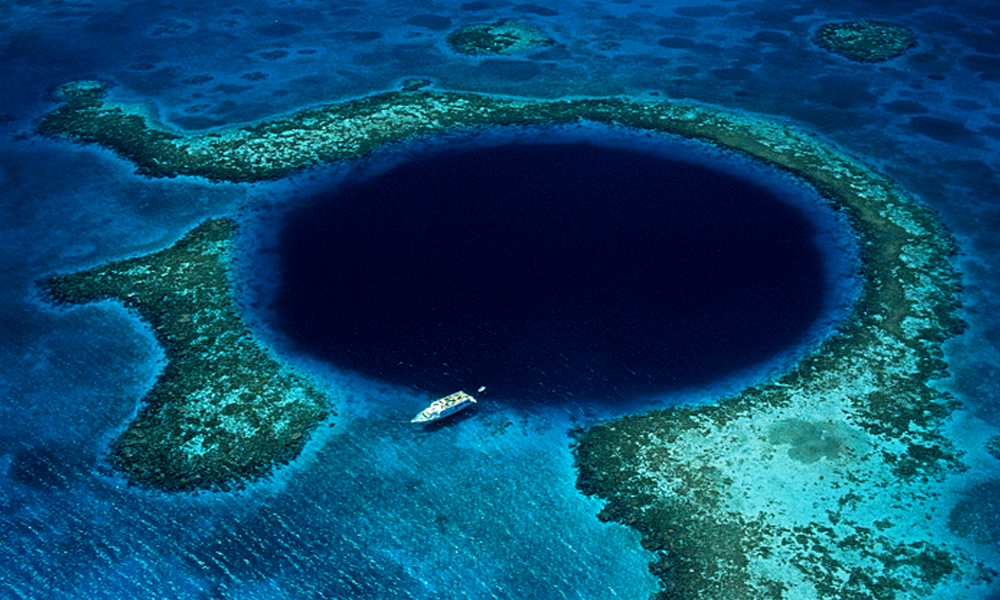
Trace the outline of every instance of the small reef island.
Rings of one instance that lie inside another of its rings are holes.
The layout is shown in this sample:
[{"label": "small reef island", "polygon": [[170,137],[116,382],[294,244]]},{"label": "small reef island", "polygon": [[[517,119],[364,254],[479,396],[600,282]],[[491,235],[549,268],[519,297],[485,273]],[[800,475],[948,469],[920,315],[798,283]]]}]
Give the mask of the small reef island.
[{"label": "small reef island", "polygon": [[854,61],[867,63],[882,62],[901,55],[916,45],[916,38],[910,31],[899,25],[888,22],[865,20],[828,23],[823,25],[816,33],[814,40],[817,45],[826,50]]},{"label": "small reef island", "polygon": [[[469,127],[560,124],[582,119],[704,141],[789,171],[812,185],[851,220],[859,245],[862,284],[852,314],[822,344],[788,371],[737,394],[702,405],[677,407],[613,420],[575,432],[579,489],[607,501],[599,517],[633,526],[655,558],[652,568],[662,583],[659,598],[720,600],[806,598],[865,600],[918,597],[997,576],[960,549],[926,535],[927,528],[946,529],[949,506],[937,497],[934,485],[966,468],[944,429],[956,400],[933,384],[948,374],[941,344],[965,327],[957,313],[960,286],[952,263],[953,241],[931,212],[867,165],[809,134],[778,122],[694,104],[606,98],[541,101],[426,90],[390,92],[302,111],[256,124],[202,133],[179,133],[154,122],[142,107],[110,101],[103,83],[82,81],[59,89],[62,104],[40,121],[41,131],[111,148],[150,176],[194,175],[221,181],[247,182],[281,177],[315,164],[354,157],[399,140]],[[164,252],[45,281],[50,297],[69,303],[113,297],[137,309],[168,348],[168,365],[135,422],[113,445],[114,462],[139,481],[168,490],[216,486],[241,480],[293,455],[324,413],[316,391],[255,346],[229,299],[223,261],[231,222],[210,221]],[[223,369],[212,364],[224,360],[233,364]]]},{"label": "small reef island", "polygon": [[449,47],[457,53],[476,56],[491,55],[502,55],[522,53],[553,45],[555,41],[543,33],[536,25],[510,20],[501,20],[491,23],[482,23],[467,25],[449,34],[446,41]]}]

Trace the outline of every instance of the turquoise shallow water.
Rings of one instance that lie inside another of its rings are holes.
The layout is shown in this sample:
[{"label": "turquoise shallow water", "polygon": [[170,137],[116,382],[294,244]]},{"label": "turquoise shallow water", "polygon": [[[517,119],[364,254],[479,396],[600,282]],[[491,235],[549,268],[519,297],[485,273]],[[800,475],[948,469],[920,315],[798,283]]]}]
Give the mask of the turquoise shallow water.
[{"label": "turquoise shallow water", "polygon": [[[927,531],[928,537],[953,539],[994,565],[999,543],[992,495],[1000,470],[984,443],[1000,429],[997,375],[998,168],[1000,53],[1000,16],[991,2],[803,3],[781,7],[748,0],[721,2],[506,4],[393,2],[329,5],[307,2],[206,4],[99,2],[80,8],[45,2],[0,7],[0,71],[6,92],[0,97],[0,241],[0,459],[0,598],[156,597],[161,598],[645,598],[658,588],[645,566],[651,559],[631,530],[595,519],[601,504],[576,492],[568,429],[611,415],[598,409],[518,410],[487,402],[451,427],[415,432],[403,423],[430,398],[424,393],[367,380],[294,353],[254,310],[262,336],[330,388],[340,414],[308,443],[302,457],[270,479],[233,494],[165,495],[130,488],[101,461],[110,440],[125,426],[162,365],[162,355],[146,326],[111,302],[58,312],[37,300],[36,279],[162,248],[208,216],[239,215],[249,224],[244,257],[267,256],[268,232],[255,215],[279,213],[331,174],[325,171],[262,185],[213,184],[194,179],[148,180],[107,151],[36,136],[33,122],[53,106],[47,93],[59,83],[87,77],[111,81],[119,97],[152,102],[161,119],[179,128],[197,129],[253,120],[305,106],[395,88],[407,78],[426,77],[438,88],[541,97],[618,95],[694,100],[771,116],[804,127],[873,164],[937,211],[958,240],[969,330],[946,347],[954,376],[944,382],[963,404],[950,429],[970,468],[962,475],[931,485],[957,507],[951,530]],[[810,42],[811,32],[828,20],[874,18],[902,23],[915,33],[919,44],[904,57],[864,66],[821,51]],[[508,17],[533,22],[557,42],[533,54],[483,59],[454,55],[442,41],[453,27]],[[663,404],[707,398],[742,384],[728,379],[651,402]]]}]

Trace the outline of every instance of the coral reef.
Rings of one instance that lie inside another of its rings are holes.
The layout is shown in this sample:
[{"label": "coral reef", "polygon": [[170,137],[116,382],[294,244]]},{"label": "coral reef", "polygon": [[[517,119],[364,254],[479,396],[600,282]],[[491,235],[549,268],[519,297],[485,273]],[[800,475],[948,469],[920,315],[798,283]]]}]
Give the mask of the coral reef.
[{"label": "coral reef", "polygon": [[981,578],[984,568],[955,548],[936,543],[921,533],[929,527],[943,528],[949,510],[927,486],[964,469],[958,453],[941,429],[956,401],[930,384],[947,373],[940,344],[965,326],[956,316],[959,288],[951,261],[952,243],[931,213],[863,164],[814,139],[773,123],[715,119],[716,139],[801,175],[849,215],[862,245],[863,288],[852,315],[824,344],[782,376],[709,405],[658,411],[594,426],[580,435],[577,451],[581,490],[610,500],[601,517],[629,524],[644,534],[644,545],[660,557],[652,569],[665,582],[661,598],[722,599],[807,597],[849,599],[912,597],[958,582]]},{"label": "coral reef", "polygon": [[988,453],[995,458],[1000,459],[1000,436],[993,436],[987,441],[986,446]]},{"label": "coral reef", "polygon": [[932,384],[947,373],[941,344],[965,326],[956,314],[960,289],[952,262],[953,244],[932,213],[863,163],[802,131],[773,121],[689,103],[594,99],[540,101],[422,90],[379,94],[336,105],[321,106],[254,125],[185,136],[161,127],[139,108],[110,102],[100,84],[62,88],[64,104],[42,119],[41,130],[103,145],[134,161],[141,172],[154,176],[195,175],[221,180],[248,181],[278,177],[322,162],[352,157],[410,137],[479,126],[567,123],[582,119],[703,140],[792,172],[816,188],[852,221],[859,241],[863,285],[851,316],[815,350],[788,371],[740,393],[706,405],[671,408],[599,424],[577,433],[578,487],[608,501],[600,517],[634,526],[657,557],[653,570],[663,583],[662,598],[707,599],[779,598],[864,599],[948,595],[951,586],[971,585],[991,575],[959,548],[921,533],[930,528],[947,529],[948,508],[931,486],[966,468],[942,428],[956,402]]},{"label": "coral reef", "polygon": [[427,87],[433,84],[431,80],[423,78],[409,78],[401,83],[400,89],[405,92],[413,92]]},{"label": "coral reef", "polygon": [[865,20],[833,23],[825,24],[818,30],[814,38],[817,45],[829,51],[859,62],[881,62],[901,55],[916,44],[915,37],[904,27],[886,22]]},{"label": "coral reef", "polygon": [[110,462],[126,473],[132,482],[169,491],[228,488],[271,473],[272,467],[296,456],[313,429],[329,412],[324,394],[308,379],[283,365],[255,339],[241,319],[234,304],[228,275],[233,224],[226,219],[204,222],[170,248],[150,255],[110,263],[85,271],[46,278],[41,285],[50,299],[59,304],[77,304],[109,299],[118,300],[152,325],[156,337],[166,350],[167,365],[145,397],[137,417],[111,445]]},{"label": "coral reef", "polygon": [[447,42],[450,48],[456,52],[469,55],[503,55],[520,53],[552,45],[555,41],[545,35],[536,25],[510,20],[500,20],[492,23],[473,24],[462,27],[448,35]]}]

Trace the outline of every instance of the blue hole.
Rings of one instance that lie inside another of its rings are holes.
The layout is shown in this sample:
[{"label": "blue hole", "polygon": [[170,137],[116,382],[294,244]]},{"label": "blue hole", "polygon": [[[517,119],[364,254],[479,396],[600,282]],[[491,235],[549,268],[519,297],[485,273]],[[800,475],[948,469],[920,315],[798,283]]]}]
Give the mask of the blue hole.
[{"label": "blue hole", "polygon": [[487,385],[492,396],[530,403],[591,399],[611,402],[703,384],[764,361],[799,341],[823,313],[827,291],[823,256],[815,244],[816,226],[804,213],[764,185],[708,165],[622,146],[524,140],[489,146],[462,146],[425,153],[368,177],[322,190],[285,218],[280,239],[280,283],[273,303],[279,329],[301,350],[357,373],[437,394]]}]

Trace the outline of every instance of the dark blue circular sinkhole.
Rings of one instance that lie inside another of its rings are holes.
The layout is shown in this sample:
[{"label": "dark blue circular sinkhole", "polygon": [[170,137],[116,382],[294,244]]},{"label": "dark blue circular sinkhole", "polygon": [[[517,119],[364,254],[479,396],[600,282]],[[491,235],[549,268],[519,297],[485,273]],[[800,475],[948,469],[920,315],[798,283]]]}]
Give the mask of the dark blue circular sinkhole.
[{"label": "dark blue circular sinkhole", "polygon": [[578,143],[546,143],[535,141],[432,151],[362,180],[332,186],[286,217],[279,243],[280,282],[273,303],[279,329],[301,350],[361,374],[439,394],[486,385],[492,397],[547,403],[571,397],[613,400],[703,384],[763,362],[800,341],[821,314],[827,289],[823,257],[815,244],[816,226],[803,212],[763,185],[707,165],[623,147]]}]

